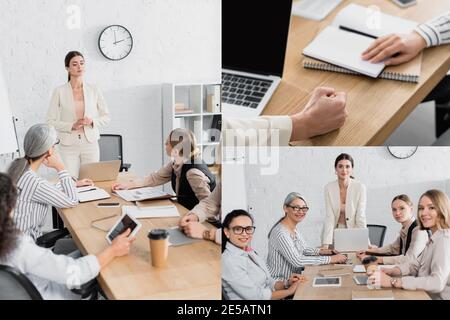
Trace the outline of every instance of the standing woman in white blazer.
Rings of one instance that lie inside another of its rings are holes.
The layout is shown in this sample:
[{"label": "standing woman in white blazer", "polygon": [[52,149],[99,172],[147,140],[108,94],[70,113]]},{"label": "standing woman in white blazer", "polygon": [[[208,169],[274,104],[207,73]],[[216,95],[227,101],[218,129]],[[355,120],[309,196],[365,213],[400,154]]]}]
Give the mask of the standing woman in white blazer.
[{"label": "standing woman in white blazer", "polygon": [[342,153],[336,159],[334,164],[337,176],[337,180],[329,183],[325,186],[325,193],[326,215],[323,232],[322,243],[324,248],[328,248],[333,242],[333,233],[335,228],[366,228],[366,217],[365,213],[366,207],[366,189],[364,185],[354,179],[352,175],[354,166],[354,159],[348,154]]},{"label": "standing woman in white blazer", "polygon": [[53,94],[47,116],[47,123],[55,127],[57,131],[60,142],[60,154],[70,174],[75,177],[78,177],[80,165],[86,163],[95,162],[99,162],[99,149],[98,140],[100,137],[99,128],[107,125],[110,121],[109,112],[101,92],[94,86],[84,82],[83,77],[85,70],[85,63],[83,55],[79,52],[75,51],[70,51],[65,58],[65,66],[68,73],[68,82],[60,87],[56,88]]}]

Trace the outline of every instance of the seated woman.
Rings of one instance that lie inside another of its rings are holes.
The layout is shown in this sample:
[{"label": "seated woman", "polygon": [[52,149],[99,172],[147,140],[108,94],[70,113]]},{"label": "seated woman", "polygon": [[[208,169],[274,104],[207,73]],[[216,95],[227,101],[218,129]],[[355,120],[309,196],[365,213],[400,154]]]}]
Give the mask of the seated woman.
[{"label": "seated woman", "polygon": [[418,213],[419,225],[422,230],[430,230],[432,235],[422,254],[416,259],[403,263],[393,268],[384,269],[380,272],[373,273],[368,279],[368,283],[375,284],[380,284],[381,287],[392,287],[401,288],[409,290],[424,290],[434,299],[450,300],[450,203],[447,195],[441,191],[437,190],[429,190],[420,197],[418,209]]},{"label": "seated woman", "polygon": [[410,259],[414,260],[417,259],[424,249],[428,240],[428,236],[427,232],[419,227],[417,221],[413,215],[413,203],[407,195],[402,194],[397,196],[392,200],[391,205],[393,218],[402,225],[398,238],[392,243],[379,248],[375,248],[357,253],[358,258],[362,260],[369,255],[387,255],[377,257],[377,263],[382,264],[400,264],[406,262]]},{"label": "seated woman", "polygon": [[191,210],[203,199],[209,196],[214,189],[216,184],[214,175],[209,170],[207,166],[200,158],[196,140],[194,135],[189,129],[179,128],[172,131],[166,141],[165,145],[167,155],[174,160],[143,179],[139,179],[128,183],[113,183],[112,190],[128,189],[148,186],[152,187],[171,182],[172,188],[176,193],[178,202],[189,210]]},{"label": "seated woman", "polygon": [[[14,222],[18,229],[35,240],[43,234],[42,228],[44,224],[48,212],[51,206],[62,208],[67,208],[76,206],[78,201],[75,182],[66,170],[62,160],[56,152],[54,147],[58,142],[56,132],[53,127],[51,127],[46,124],[35,124],[27,132],[24,139],[24,147],[25,157],[14,160],[8,169],[8,173],[19,190],[19,194],[13,218]],[[36,174],[42,164],[57,171],[59,180],[58,184],[54,185],[43,179]]]},{"label": "seated woman", "polygon": [[329,249],[318,249],[307,246],[306,242],[297,230],[297,226],[304,218],[309,209],[304,199],[297,193],[291,192],[285,199],[283,207],[285,216],[278,221],[271,229],[268,236],[269,240],[269,249],[267,262],[271,275],[276,279],[281,279],[292,273],[300,273],[303,267],[307,265],[315,265],[340,263],[344,263],[348,258],[341,254],[331,254],[337,253]]},{"label": "seated woman", "polygon": [[201,222],[207,221],[220,223],[221,211],[221,183],[219,182],[211,194],[206,198],[200,201],[190,212],[180,219],[179,225],[182,231],[189,237],[213,241],[218,244],[221,244],[222,228],[208,228]]},{"label": "seated woman", "polygon": [[44,299],[80,299],[79,295],[72,293],[70,289],[76,288],[96,277],[100,270],[115,258],[129,253],[130,246],[134,239],[128,239],[130,229],[115,238],[110,246],[97,255],[89,255],[78,259],[74,259],[64,255],[56,255],[51,250],[37,246],[31,237],[20,232],[15,226],[12,220],[13,210],[16,204],[17,191],[10,177],[0,172],[0,264],[7,265],[15,268],[28,277]]},{"label": "seated woman", "polygon": [[298,283],[307,280],[303,275],[292,274],[289,278],[282,281],[277,281],[272,278],[263,260],[249,247],[255,229],[252,216],[243,210],[234,210],[226,216],[223,222],[223,228],[225,236],[222,246],[224,250],[222,254],[222,283],[223,289],[230,300],[271,300],[282,299],[292,295],[295,293]]}]

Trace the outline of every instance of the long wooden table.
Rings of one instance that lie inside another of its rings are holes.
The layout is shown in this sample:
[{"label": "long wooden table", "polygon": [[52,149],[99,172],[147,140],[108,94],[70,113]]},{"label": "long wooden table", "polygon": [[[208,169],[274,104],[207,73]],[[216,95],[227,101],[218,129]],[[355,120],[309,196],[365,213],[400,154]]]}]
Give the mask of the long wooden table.
[{"label": "long wooden table", "polygon": [[345,124],[341,129],[304,141],[291,143],[295,145],[324,146],[343,145],[349,146],[381,145],[401,123],[439,82],[445,75],[450,68],[450,45],[426,49],[423,55],[422,71],[419,84],[413,84],[390,80],[373,79],[368,77],[341,74],[332,72],[305,69],[302,65],[303,57],[302,52],[304,47],[311,42],[319,30],[330,23],[341,9],[352,2],[367,6],[374,5],[380,8],[383,12],[414,20],[418,22],[425,22],[432,18],[450,10],[450,0],[417,0],[417,5],[404,9],[398,7],[390,1],[384,0],[363,0],[351,1],[345,0],[325,19],[320,22],[292,16],[282,81],[271,100],[264,110],[262,115],[276,115],[293,114],[303,109],[315,87],[320,86],[332,87],[339,91],[347,91],[347,106],[349,115]]},{"label": "long wooden table", "polygon": [[[117,258],[102,270],[98,277],[99,283],[109,299],[221,299],[221,247],[209,241],[202,240],[197,243],[175,247],[169,247],[168,264],[166,268],[155,268],[151,266],[149,243],[147,236],[149,230],[155,228],[169,228],[178,225],[179,218],[157,218],[155,219],[140,219],[142,226],[132,247],[129,255]],[[102,229],[109,229],[119,217],[122,208],[97,208],[96,203],[101,202],[118,202],[122,204],[130,204],[113,194],[111,199],[96,201],[80,204],[74,208],[61,210],[60,214],[75,242],[83,254],[97,254],[108,246],[105,238],[106,232],[91,226],[93,220],[116,214],[118,215],[94,224]],[[169,204],[171,200],[161,200],[157,201],[147,201],[144,205],[160,205]],[[96,185],[111,193],[112,182],[97,183]],[[181,216],[189,211],[179,204],[175,203]]]},{"label": "long wooden table", "polygon": [[[299,285],[294,296],[294,300],[352,300],[352,291],[364,291],[377,290],[375,289],[370,289],[365,285],[357,285],[352,277],[355,275],[363,275],[363,273],[354,273],[352,265],[340,265],[306,266],[302,274],[304,274],[309,280]],[[351,274],[339,276],[342,278],[342,283],[341,287],[312,287],[314,277],[318,276],[324,270],[329,270],[331,269],[342,269],[338,272],[348,272]],[[392,291],[395,300],[429,300],[430,298],[428,294],[424,291],[411,291],[395,288],[384,288],[380,290],[388,289]],[[348,253],[349,259],[352,259],[353,265],[361,263],[354,253]]]}]

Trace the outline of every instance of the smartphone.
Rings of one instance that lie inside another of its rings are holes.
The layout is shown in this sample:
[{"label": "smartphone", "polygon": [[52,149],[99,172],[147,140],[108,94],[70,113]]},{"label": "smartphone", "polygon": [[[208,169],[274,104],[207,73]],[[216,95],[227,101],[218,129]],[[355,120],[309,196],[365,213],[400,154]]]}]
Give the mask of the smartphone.
[{"label": "smartphone", "polygon": [[415,0],[392,0],[392,2],[393,2],[399,6],[402,7],[408,7],[416,4],[418,2]]},{"label": "smartphone", "polygon": [[120,203],[99,203],[98,202],[97,207],[119,207],[120,205]]}]

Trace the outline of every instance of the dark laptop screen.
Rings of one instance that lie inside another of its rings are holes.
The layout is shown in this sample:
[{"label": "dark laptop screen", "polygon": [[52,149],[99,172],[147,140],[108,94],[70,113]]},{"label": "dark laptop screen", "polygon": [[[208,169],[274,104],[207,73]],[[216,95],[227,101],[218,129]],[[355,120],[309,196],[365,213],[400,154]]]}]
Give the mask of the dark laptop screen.
[{"label": "dark laptop screen", "polygon": [[248,1],[250,0],[222,0],[222,66],[227,69],[282,76],[289,28],[292,0]]}]

